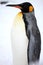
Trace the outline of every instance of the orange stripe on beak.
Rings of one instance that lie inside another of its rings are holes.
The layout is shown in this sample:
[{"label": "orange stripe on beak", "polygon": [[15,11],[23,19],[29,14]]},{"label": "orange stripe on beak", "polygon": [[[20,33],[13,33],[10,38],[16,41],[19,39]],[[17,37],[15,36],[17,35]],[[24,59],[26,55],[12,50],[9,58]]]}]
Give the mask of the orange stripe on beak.
[{"label": "orange stripe on beak", "polygon": [[22,7],[20,6],[13,6],[17,8],[22,9]]}]

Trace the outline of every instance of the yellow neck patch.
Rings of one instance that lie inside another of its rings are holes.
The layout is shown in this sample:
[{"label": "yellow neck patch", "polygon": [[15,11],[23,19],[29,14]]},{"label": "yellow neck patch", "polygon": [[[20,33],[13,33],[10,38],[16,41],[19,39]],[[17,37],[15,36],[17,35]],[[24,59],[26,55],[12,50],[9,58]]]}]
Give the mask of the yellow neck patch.
[{"label": "yellow neck patch", "polygon": [[25,29],[25,25],[22,17],[22,15],[23,17],[22,12],[19,12],[16,16],[14,20],[14,24],[13,22],[14,28],[21,28],[21,30],[24,30]]}]

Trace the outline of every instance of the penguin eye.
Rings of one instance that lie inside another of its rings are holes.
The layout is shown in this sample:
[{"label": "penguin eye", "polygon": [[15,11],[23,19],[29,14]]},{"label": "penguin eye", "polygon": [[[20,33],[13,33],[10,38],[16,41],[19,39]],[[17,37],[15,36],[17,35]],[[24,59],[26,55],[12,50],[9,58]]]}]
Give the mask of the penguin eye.
[{"label": "penguin eye", "polygon": [[34,10],[33,6],[29,6],[29,12],[32,12]]}]

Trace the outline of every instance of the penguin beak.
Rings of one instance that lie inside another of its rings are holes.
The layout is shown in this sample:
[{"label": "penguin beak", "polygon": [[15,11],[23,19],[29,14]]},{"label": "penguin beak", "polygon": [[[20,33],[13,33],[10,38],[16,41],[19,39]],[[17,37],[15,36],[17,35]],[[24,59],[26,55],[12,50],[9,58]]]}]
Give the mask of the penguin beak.
[{"label": "penguin beak", "polygon": [[15,7],[21,9],[22,9],[21,5],[19,4],[15,5],[13,4],[9,4],[5,6]]}]

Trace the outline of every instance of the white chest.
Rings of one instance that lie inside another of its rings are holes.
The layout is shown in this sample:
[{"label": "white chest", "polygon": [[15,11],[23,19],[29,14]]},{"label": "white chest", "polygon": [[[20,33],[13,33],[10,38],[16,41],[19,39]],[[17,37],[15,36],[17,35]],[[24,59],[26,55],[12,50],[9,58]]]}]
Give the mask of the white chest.
[{"label": "white chest", "polygon": [[27,61],[27,52],[28,40],[26,36],[25,27],[22,17],[21,13],[19,13],[16,17],[13,24],[12,31],[12,45],[13,57],[13,65],[27,65],[28,64]]}]

